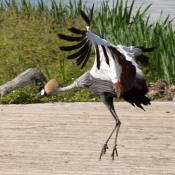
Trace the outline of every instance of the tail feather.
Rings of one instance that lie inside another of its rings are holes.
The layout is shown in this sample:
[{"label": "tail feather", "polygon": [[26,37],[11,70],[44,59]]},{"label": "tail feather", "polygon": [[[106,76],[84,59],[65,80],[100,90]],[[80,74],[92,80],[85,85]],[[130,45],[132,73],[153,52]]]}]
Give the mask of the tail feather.
[{"label": "tail feather", "polygon": [[[143,66],[148,66],[149,64],[149,57],[145,55],[141,54],[142,55],[136,55],[135,57],[136,61],[140,62]],[[158,46],[150,47],[152,48],[147,48],[140,46],[135,46],[135,48],[137,48],[141,49],[142,52],[151,52],[155,50]]]},{"label": "tail feather", "polygon": [[142,54],[140,55],[135,56],[136,61],[141,63],[143,66],[148,66],[149,64],[149,57],[146,56]]},{"label": "tail feather", "polygon": [[151,52],[155,50],[158,46],[158,45],[155,46],[150,48],[146,48],[142,46],[135,46],[135,48],[139,48],[143,51],[141,52]]},{"label": "tail feather", "polygon": [[143,94],[142,95],[141,91],[138,91],[140,90],[134,87],[132,89],[127,92],[124,92],[122,97],[128,102],[132,104],[133,106],[137,105],[136,106],[144,110],[144,107],[143,109],[142,104],[145,105],[150,105],[151,103],[150,104],[150,99]]}]

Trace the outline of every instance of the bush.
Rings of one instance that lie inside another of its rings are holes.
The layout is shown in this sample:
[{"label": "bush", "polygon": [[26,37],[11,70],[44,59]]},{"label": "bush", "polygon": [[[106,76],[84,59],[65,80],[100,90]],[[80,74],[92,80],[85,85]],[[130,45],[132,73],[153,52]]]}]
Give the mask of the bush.
[{"label": "bush", "polygon": [[[75,26],[83,30],[85,25],[79,14],[81,8],[86,11],[88,11],[86,4],[82,4],[81,0],[72,2],[67,5],[61,3],[57,4],[54,0],[51,1],[51,6],[50,10],[41,0],[34,8],[29,1],[21,0],[21,6],[19,7],[18,3],[5,1],[0,3],[0,51],[1,55],[0,64],[0,83],[3,84],[12,79],[22,72],[29,68],[38,68],[44,73],[47,79],[54,78],[58,80],[60,86],[65,86],[71,83],[82,74],[91,68],[94,60],[94,51],[91,56],[93,57],[88,63],[85,69],[81,70],[75,64],[75,60],[67,60],[66,56],[71,53],[67,53],[60,51],[59,46],[67,45],[68,43],[58,38],[57,33],[71,34],[66,29]],[[175,83],[175,55],[173,46],[175,45],[174,27],[168,16],[166,20],[162,22],[160,18],[155,24],[150,24],[149,20],[149,16],[147,16],[147,11],[150,6],[146,7],[142,12],[140,7],[134,17],[132,16],[132,12],[134,5],[134,0],[129,8],[128,1],[123,5],[123,1],[117,0],[112,9],[109,8],[108,2],[102,2],[100,9],[95,9],[93,21],[93,31],[98,34],[98,35],[115,44],[132,45],[139,45],[147,47],[151,47],[158,44],[158,49],[151,54],[150,67],[143,69],[146,74],[146,78],[150,81],[156,81],[159,79],[164,79],[171,83]],[[36,103],[52,101],[63,101],[67,102],[78,101],[99,101],[99,99],[86,90],[75,90],[61,94],[57,97],[53,97],[50,99],[39,99],[35,98],[38,88],[34,84],[11,93],[2,99],[1,98],[1,103]]]}]

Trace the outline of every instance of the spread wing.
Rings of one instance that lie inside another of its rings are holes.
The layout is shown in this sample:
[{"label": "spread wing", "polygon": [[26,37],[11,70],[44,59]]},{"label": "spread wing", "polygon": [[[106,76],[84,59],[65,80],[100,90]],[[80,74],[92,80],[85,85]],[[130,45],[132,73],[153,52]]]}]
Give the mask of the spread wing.
[{"label": "spread wing", "polygon": [[153,51],[159,46],[157,45],[153,47],[147,48],[146,48],[142,46],[132,46],[126,47],[128,46],[117,45],[117,49],[123,54],[126,56],[124,57],[128,57],[129,59],[129,57],[135,61],[135,62],[139,62],[144,66],[148,66],[149,64],[149,57],[146,55],[144,55],[144,52],[148,52],[148,53]]},{"label": "spread wing", "polygon": [[[81,68],[85,67],[86,64],[89,59],[91,52],[92,43],[91,39],[87,37],[88,30],[80,30],[74,27],[70,28],[68,30],[75,34],[80,35],[76,37],[69,36],[62,34],[58,34],[58,35],[61,39],[66,40],[70,42],[78,41],[77,42],[79,43],[71,46],[64,46],[60,47],[61,50],[66,51],[71,51],[79,49],[78,51],[73,54],[68,56],[67,58],[70,59],[74,59],[78,60],[76,62],[78,66],[81,65]],[[91,25],[91,21],[92,21],[94,5],[93,6],[90,12],[90,18],[81,10],[80,12],[82,17],[87,24],[90,29]]]},{"label": "spread wing", "polygon": [[[136,60],[142,61],[144,58],[138,56],[142,55],[142,51],[151,51],[151,48],[146,50],[145,48],[141,47],[135,47],[128,49],[130,47],[120,46],[116,46],[95,34],[91,32],[91,24],[93,13],[94,5],[90,12],[90,18],[82,11],[80,12],[82,17],[87,24],[86,30],[80,30],[73,27],[68,30],[73,33],[79,35],[75,37],[62,34],[57,34],[61,39],[66,40],[70,42],[74,42],[77,41],[78,43],[74,45],[70,46],[64,46],[60,47],[61,50],[66,51],[70,51],[77,50],[66,58],[71,59],[76,59],[77,65],[81,65],[81,68],[84,68],[90,56],[92,45],[95,50],[95,59],[94,64],[90,72],[93,77],[111,81],[113,83],[115,91],[118,97],[121,97],[124,91],[126,92],[130,90],[133,86],[136,75],[136,70],[137,66]],[[146,62],[147,64],[147,58]]]}]

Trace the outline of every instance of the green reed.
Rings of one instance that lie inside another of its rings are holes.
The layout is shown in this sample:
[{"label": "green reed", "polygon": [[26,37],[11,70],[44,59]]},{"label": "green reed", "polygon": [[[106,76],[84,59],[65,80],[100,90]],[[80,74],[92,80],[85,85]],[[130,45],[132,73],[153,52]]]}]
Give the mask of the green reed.
[{"label": "green reed", "polygon": [[[31,67],[36,67],[42,70],[48,78],[53,77],[59,80],[60,85],[66,85],[73,81],[72,80],[91,68],[94,58],[94,51],[92,54],[92,58],[85,69],[81,70],[76,66],[74,61],[64,59],[71,53],[63,53],[58,46],[67,45],[67,42],[60,40],[57,36],[58,33],[70,34],[66,29],[74,26],[84,30],[86,25],[80,16],[80,10],[82,9],[87,13],[90,7],[80,1],[71,0],[65,5],[63,0],[58,3],[54,0],[51,0],[49,5],[45,4],[43,0],[39,0],[35,6],[29,0],[21,0],[19,6],[19,1],[5,0],[0,1],[0,51],[1,55],[0,62],[0,83],[2,84],[10,80],[23,71]],[[114,0],[111,8],[108,1],[103,1],[100,6],[96,7],[95,6],[92,27],[93,32],[107,40],[115,44],[132,45],[151,47],[157,45],[159,46],[154,52],[149,54],[150,58],[150,64],[148,68],[143,68],[148,82],[152,81],[156,81],[160,79],[164,79],[170,83],[175,83],[175,54],[174,50],[175,42],[174,28],[175,30],[174,22],[169,16],[164,20],[162,20],[161,13],[159,18],[156,22],[151,22],[148,10],[151,4],[144,8],[140,6],[134,15],[135,1],[133,0],[130,4],[128,1],[116,0],[115,2]],[[79,91],[73,91],[61,96],[62,101],[67,96],[68,101],[86,100],[82,98],[89,96],[90,99],[94,99],[90,93],[83,91],[83,94],[79,95]]]},{"label": "green reed", "polygon": [[150,47],[158,45],[157,50],[151,53],[150,60],[150,72],[148,75],[150,81],[156,81],[159,79],[164,79],[170,83],[175,83],[175,66],[174,68],[175,60],[175,54],[173,50],[175,38],[174,31],[175,24],[174,26],[173,20],[170,20],[170,14],[163,22],[162,17],[162,11],[159,19],[154,23],[150,21],[150,16],[148,13],[148,9],[150,8],[151,4],[142,10],[142,6],[140,6],[135,14],[135,16],[133,11],[135,0],[130,4],[129,4],[127,0],[124,4],[122,0],[116,0],[118,1],[113,1],[113,5],[110,9],[108,2],[103,2],[100,8],[96,14],[93,26],[95,26],[95,32],[101,36],[115,44],[132,45],[137,45],[141,46]]}]

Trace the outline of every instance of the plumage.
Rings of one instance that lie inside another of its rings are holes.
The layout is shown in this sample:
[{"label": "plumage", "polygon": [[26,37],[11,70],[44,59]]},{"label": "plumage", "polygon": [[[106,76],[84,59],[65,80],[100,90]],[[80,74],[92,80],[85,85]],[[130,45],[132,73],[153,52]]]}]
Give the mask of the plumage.
[{"label": "plumage", "polygon": [[[85,58],[83,63],[81,67],[81,69],[85,66],[90,56],[91,52],[91,47],[89,47]],[[77,64],[79,65],[78,62]],[[81,62],[80,63],[81,65]]]},{"label": "plumage", "polygon": [[[90,91],[95,95],[99,96],[100,97],[107,94],[109,96],[107,97],[113,98],[117,97],[113,87],[113,85],[111,81],[98,79],[99,78],[95,78],[91,75],[90,70],[82,75],[77,79],[70,85],[66,87],[58,87],[58,82],[54,79],[51,80],[47,82],[44,88],[46,92],[47,96],[49,94],[54,95],[58,93],[58,92],[62,92],[75,88],[85,88]],[[137,105],[139,107],[143,109],[143,108],[141,105],[141,104],[148,105],[150,104],[150,99],[145,96],[144,96],[147,92],[148,91],[144,92],[140,90],[138,90],[136,86],[133,86],[128,92],[124,92],[124,93],[122,96],[125,100],[133,105]],[[136,79],[135,79],[135,81],[140,81]],[[139,99],[136,98],[140,97],[139,98]],[[129,93],[129,97],[128,95]]]},{"label": "plumage", "polygon": [[96,45],[95,49],[96,51],[96,56],[97,64],[97,68],[100,69],[100,54],[98,46]]},{"label": "plumage", "polygon": [[[101,38],[95,34],[91,32],[91,26],[87,26],[86,36],[81,38],[83,42],[80,42],[76,48],[77,50],[78,46],[80,49],[73,54],[68,56],[67,58],[70,59],[77,59],[76,63],[78,64],[76,65],[81,65],[81,68],[84,68],[89,59],[91,49],[88,48],[90,47],[94,47],[96,55],[95,61],[93,66],[91,70],[90,71],[92,75],[96,78],[100,78],[104,80],[109,80],[113,82],[114,86],[114,88],[119,99],[124,91],[128,91],[132,87],[134,82],[134,78],[136,75],[136,67],[139,67],[137,63],[137,61],[142,63],[144,67],[145,66],[148,65],[148,57],[142,54],[143,51],[147,52],[151,52],[156,48],[154,47],[150,48],[146,48],[139,46],[132,46],[128,47],[120,45],[115,46],[104,39]],[[73,50],[74,45],[71,49],[71,46],[63,47],[60,48],[63,50],[69,51],[67,50]],[[85,17],[84,13],[81,13],[84,19],[88,16]],[[88,41],[86,42],[88,43],[84,44],[84,40]],[[89,19],[88,23],[86,18],[86,20],[87,23],[90,24]],[[71,39],[74,38],[71,35]],[[63,35],[58,35],[61,36]]]},{"label": "plumage", "polygon": [[44,88],[47,94],[50,94],[48,95],[52,94],[52,92],[53,90],[58,88],[58,83],[55,79],[51,79],[51,80],[47,82]]},{"label": "plumage", "polygon": [[72,28],[67,29],[73,33],[78,34],[85,35],[86,34],[86,30],[81,30],[74,27],[70,27]]},{"label": "plumage", "polygon": [[91,22],[87,15],[84,13],[85,12],[81,10],[80,13],[82,17],[87,24],[89,26],[90,26]]},{"label": "plumage", "polygon": [[142,50],[142,52],[151,52],[155,50],[158,46],[155,46],[151,48],[146,48],[142,46],[135,46],[135,48],[138,48]]},{"label": "plumage", "polygon": [[140,46],[131,46],[115,45],[111,43],[106,40],[101,38],[97,35],[91,32],[91,23],[93,15],[93,6],[90,12],[90,18],[82,11],[80,11],[82,17],[87,24],[86,30],[85,32],[81,30],[74,28],[68,29],[75,34],[81,35],[80,37],[68,36],[61,34],[57,34],[61,39],[69,41],[78,41],[79,43],[75,45],[71,46],[64,46],[60,47],[61,50],[66,51],[73,51],[75,48],[75,53],[74,53],[66,58],[71,59],[76,59],[77,65],[81,65],[81,68],[84,68],[90,56],[92,45],[95,50],[95,60],[92,68],[81,76],[70,85],[65,87],[52,86],[52,82],[46,84],[45,90],[49,88],[49,93],[46,90],[43,94],[43,88],[37,96],[46,96],[51,93],[53,95],[62,92],[70,90],[74,88],[85,88],[92,92],[95,96],[96,94],[106,106],[115,120],[115,124],[114,128],[103,146],[101,151],[100,158],[101,160],[102,155],[106,153],[107,145],[109,140],[114,132],[116,131],[116,135],[115,137],[114,144],[111,156],[114,160],[114,155],[118,156],[117,149],[117,139],[121,123],[115,111],[113,103],[113,98],[122,98],[131,104],[131,105],[136,106],[144,110],[143,105],[150,105],[150,99],[145,96],[148,90],[141,68],[137,63],[137,61],[141,62],[144,65],[148,65],[148,56],[144,56],[142,52],[152,52],[156,47],[149,48],[145,48]]},{"label": "plumage", "polygon": [[[118,135],[119,129],[121,123],[115,111],[115,109],[113,103],[113,99],[117,97],[115,90],[114,90],[112,82],[108,80],[103,80],[98,78],[94,78],[91,74],[89,70],[81,76],[70,85],[69,86],[56,88],[57,86],[53,85],[53,81],[49,81],[46,85],[45,90],[47,89],[47,92],[41,94],[42,90],[37,96],[39,97],[40,96],[44,96],[48,97],[48,96],[57,94],[58,93],[67,91],[76,88],[85,88],[91,92],[95,95],[99,96],[102,101],[110,111],[116,122],[116,123],[112,132],[102,148],[102,149],[99,160],[100,158],[101,160],[101,156],[106,153],[107,145],[108,142],[115,130],[117,129],[116,135]],[[131,105],[136,106],[144,110],[142,104],[145,105],[150,105],[150,99],[144,95],[147,93],[147,90],[142,91],[142,87],[141,89],[137,88],[137,83],[144,82],[140,85],[142,86],[143,84],[143,88],[147,87],[144,79],[139,79],[139,77],[134,79],[136,86],[135,85],[128,91],[123,93],[121,97],[122,98],[131,104]],[[111,157],[114,159],[114,154],[115,152],[117,156],[118,155],[116,146],[117,146],[115,141]],[[54,84],[58,84],[56,83],[54,82]]]},{"label": "plumage", "polygon": [[84,41],[83,39],[80,43],[70,46],[62,46],[59,48],[63,51],[70,51],[78,49],[82,47],[87,41],[85,38]]},{"label": "plumage", "polygon": [[66,40],[71,42],[78,41],[82,41],[85,37],[86,36],[74,37],[61,34],[58,34],[58,35],[61,39]]},{"label": "plumage", "polygon": [[85,60],[87,55],[88,55],[89,47],[85,47],[84,50],[85,48],[84,53],[82,52],[81,56],[79,58],[78,57],[76,62],[77,64],[78,65],[79,65]]},{"label": "plumage", "polygon": [[70,59],[76,58],[81,55],[87,52],[89,44],[88,40],[80,50],[73,54],[68,56],[67,58]]},{"label": "plumage", "polygon": [[103,51],[105,58],[106,63],[109,65],[109,60],[105,46],[102,46]]}]

